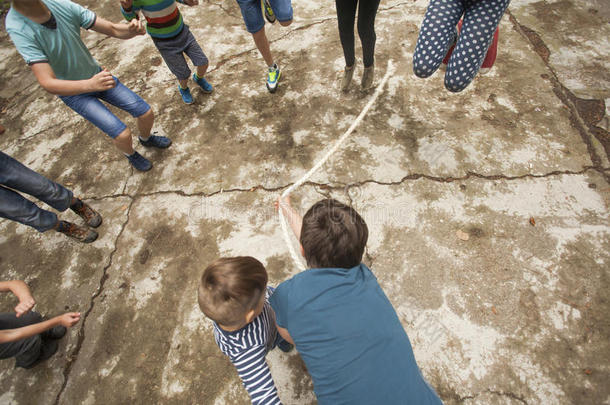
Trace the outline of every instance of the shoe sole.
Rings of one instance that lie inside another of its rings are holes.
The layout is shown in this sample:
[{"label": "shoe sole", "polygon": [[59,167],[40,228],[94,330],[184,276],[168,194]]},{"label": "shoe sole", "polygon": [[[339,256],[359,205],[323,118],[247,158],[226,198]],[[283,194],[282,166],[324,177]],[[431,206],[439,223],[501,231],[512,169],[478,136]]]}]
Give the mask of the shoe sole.
[{"label": "shoe sole", "polygon": [[263,13],[265,17],[265,19],[270,23],[272,24],[278,19],[274,16],[276,15],[270,16],[268,13],[267,8],[263,3],[262,7],[263,9]]},{"label": "shoe sole", "polygon": [[[145,147],[148,148],[166,149],[170,147],[169,146],[173,145],[172,144],[171,138],[168,143],[167,146],[146,145],[140,141],[140,144]],[[143,170],[146,171],[148,170]],[[152,168],[152,165],[151,166]]]},{"label": "shoe sole", "polygon": [[267,84],[267,88],[270,93],[275,93],[277,90],[278,86],[276,84],[276,87],[272,88],[268,85],[270,84]]},{"label": "shoe sole", "polygon": [[146,172],[152,169],[152,163],[151,165],[144,169],[141,169],[136,167],[132,165],[133,168],[141,172]]}]

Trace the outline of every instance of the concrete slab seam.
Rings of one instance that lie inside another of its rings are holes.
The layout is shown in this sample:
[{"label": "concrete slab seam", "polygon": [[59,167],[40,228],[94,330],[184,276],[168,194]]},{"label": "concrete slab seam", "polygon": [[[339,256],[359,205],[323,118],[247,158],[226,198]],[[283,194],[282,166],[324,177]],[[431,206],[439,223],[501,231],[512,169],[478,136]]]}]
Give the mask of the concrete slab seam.
[{"label": "concrete slab seam", "polygon": [[[396,181],[380,181],[372,179],[349,183],[343,183],[339,182],[332,184],[307,181],[301,184],[331,191],[344,190],[346,191],[353,187],[357,187],[372,183],[383,186],[393,186],[400,185],[411,180],[418,180],[422,179],[442,183],[449,183],[469,180],[474,178],[484,180],[496,181],[500,180],[511,181],[527,179],[546,178],[555,176],[574,175],[581,175],[590,171],[595,171],[605,176],[610,174],[610,169],[605,169],[593,166],[585,166],[581,171],[572,171],[568,170],[562,171],[557,170],[541,174],[533,174],[529,173],[516,176],[508,176],[500,174],[494,175],[486,175],[469,171],[466,175],[459,177],[443,177],[435,176],[419,173],[409,174]],[[295,183],[290,183],[275,187],[267,187],[260,185],[256,185],[246,188],[238,188],[222,189],[211,192],[199,192],[187,193],[181,190],[163,190],[146,193],[129,194],[124,192],[114,194],[99,196],[83,196],[84,199],[90,201],[98,201],[109,199],[125,197],[133,199],[168,194],[175,194],[184,197],[202,197],[207,198],[224,193],[236,193],[260,191],[271,193],[275,193],[288,188]]]},{"label": "concrete slab seam", "polygon": [[59,404],[61,397],[67,385],[72,367],[82,347],[85,337],[85,330],[88,317],[94,307],[96,298],[104,291],[104,286],[105,282],[108,278],[107,271],[112,265],[114,256],[118,248],[118,242],[124,231],[129,221],[131,209],[135,201],[133,198],[130,202],[126,212],[126,218],[120,229],[114,242],[114,246],[112,252],[110,252],[108,262],[104,267],[102,271],[102,275],[96,292],[91,296],[89,308],[86,311],[82,317],[82,321],[78,333],[76,347],[68,357],[68,360],[64,369],[64,380],[54,402],[55,405]]},{"label": "concrete slab seam", "polygon": [[[610,165],[610,156],[602,150],[606,147],[597,138],[592,130],[595,124],[584,119],[581,115],[578,108],[572,100],[582,100],[574,94],[561,83],[555,71],[549,62],[549,57],[550,51],[540,36],[533,30],[521,24],[511,12],[507,9],[507,14],[515,30],[521,34],[530,44],[551,73],[550,80],[555,94],[571,113],[571,120],[586,146],[593,164],[600,169],[606,180],[610,182],[610,178],[603,173],[603,169],[607,169]],[[605,106],[605,100],[594,100],[600,102]]]}]

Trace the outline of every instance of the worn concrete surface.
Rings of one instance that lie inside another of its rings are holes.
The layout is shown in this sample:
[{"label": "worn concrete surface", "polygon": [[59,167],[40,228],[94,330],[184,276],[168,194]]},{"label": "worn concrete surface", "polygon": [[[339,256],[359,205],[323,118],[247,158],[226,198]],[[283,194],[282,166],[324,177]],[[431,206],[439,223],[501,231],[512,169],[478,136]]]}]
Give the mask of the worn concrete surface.
[{"label": "worn concrete surface", "polygon": [[[447,404],[610,404],[608,269],[610,262],[608,101],[610,97],[610,6],[603,0],[513,1],[501,25],[500,50],[495,68],[457,96],[443,90],[441,72],[426,80],[416,79],[411,70],[412,53],[427,1],[382,1],[377,21],[377,67],[380,78],[390,58],[398,69],[373,109],[345,146],[293,198],[304,209],[327,194],[353,204],[365,217],[371,232],[366,257],[401,317],[424,375]],[[209,97],[194,89],[196,105],[184,106],[176,93],[175,82],[147,36],[124,42],[88,32],[82,35],[96,58],[151,104],[157,115],[156,127],[171,136],[175,144],[167,151],[144,151],[156,165],[150,173],[135,173],[99,131],[40,88],[3,31],[0,35],[0,123],[8,128],[0,138],[0,148],[38,171],[74,189],[105,216],[98,241],[85,247],[52,233],[42,235],[15,223],[0,221],[1,279],[22,278],[31,285],[41,311],[53,316],[68,309],[84,312],[84,320],[70,331],[53,360],[30,371],[14,370],[12,360],[0,363],[0,404],[249,404],[234,370],[215,346],[209,324],[196,305],[196,281],[206,264],[221,255],[253,254],[267,265],[273,286],[295,273],[271,205],[278,193],[305,173],[356,117],[369,98],[354,86],[346,96],[337,92],[342,63],[333,2],[294,1],[295,21],[291,27],[267,26],[274,51],[284,71],[279,93],[268,95],[263,83],[264,69],[233,0],[180,8],[211,62],[209,79],[216,89]],[[315,404],[311,383],[297,354],[271,353],[268,358],[284,404]],[[101,16],[118,21],[121,17],[114,1],[82,2]],[[11,308],[12,298],[0,297],[3,308]],[[466,232],[468,240],[457,238],[456,231]],[[120,113],[134,130],[133,120]]]}]

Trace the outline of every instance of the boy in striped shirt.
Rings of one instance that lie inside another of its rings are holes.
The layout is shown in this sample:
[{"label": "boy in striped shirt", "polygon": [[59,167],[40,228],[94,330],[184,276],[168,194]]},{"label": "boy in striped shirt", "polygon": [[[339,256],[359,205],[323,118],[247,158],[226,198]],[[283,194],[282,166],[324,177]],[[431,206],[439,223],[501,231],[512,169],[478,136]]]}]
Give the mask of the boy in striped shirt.
[{"label": "boy in striped shirt", "polygon": [[267,285],[268,275],[262,263],[252,257],[235,257],[233,258],[220,258],[206,268],[201,278],[198,290],[199,305],[203,313],[214,322],[214,337],[220,349],[230,360],[235,367],[254,405],[276,405],[281,403],[268,366],[265,359],[266,354],[276,346],[286,353],[294,347],[280,337],[276,327],[275,314],[268,301],[275,290]]},{"label": "boy in striped shirt", "polygon": [[191,71],[185,59],[184,54],[188,56],[196,67],[196,71],[193,75],[193,79],[201,88],[204,93],[208,94],[213,91],[212,85],[208,83],[204,77],[209,63],[207,58],[188,27],[183,21],[182,16],[177,6],[176,1],[189,6],[198,5],[198,0],[120,0],[122,15],[129,21],[140,18],[138,12],[141,11],[147,21],[146,29],[171,72],[176,76],[179,82],[179,92],[186,105],[194,102],[188,86],[188,81]]}]

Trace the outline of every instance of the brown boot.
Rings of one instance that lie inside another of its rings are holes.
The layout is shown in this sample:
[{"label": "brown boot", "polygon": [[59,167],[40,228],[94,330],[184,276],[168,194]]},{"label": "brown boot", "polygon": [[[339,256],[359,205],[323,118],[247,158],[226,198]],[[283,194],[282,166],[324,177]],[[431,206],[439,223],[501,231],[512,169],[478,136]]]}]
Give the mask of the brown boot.
[{"label": "brown boot", "polygon": [[341,84],[341,91],[345,93],[349,90],[349,86],[352,80],[353,75],[354,71],[354,65],[350,66],[352,67],[345,67],[344,71],[344,75]]},{"label": "brown boot", "polygon": [[92,242],[97,239],[98,235],[95,231],[77,225],[66,221],[59,221],[58,225],[56,230],[83,243],[88,243]]},{"label": "brown boot", "polygon": [[86,224],[90,227],[97,228],[102,222],[102,218],[100,214],[94,210],[88,205],[79,199],[75,198],[76,202],[69,207],[78,215],[85,220]]},{"label": "brown boot", "polygon": [[374,65],[369,66],[371,67],[365,67],[363,73],[361,84],[362,90],[366,91],[367,90],[371,88],[373,84],[374,74]]}]

